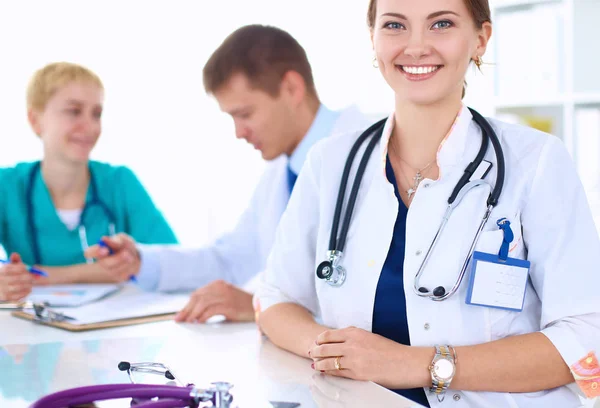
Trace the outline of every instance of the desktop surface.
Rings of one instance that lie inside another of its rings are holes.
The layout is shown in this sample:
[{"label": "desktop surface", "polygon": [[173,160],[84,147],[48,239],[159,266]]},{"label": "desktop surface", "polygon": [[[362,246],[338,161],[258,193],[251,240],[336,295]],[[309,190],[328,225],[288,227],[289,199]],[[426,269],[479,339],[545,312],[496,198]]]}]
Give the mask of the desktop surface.
[{"label": "desktop surface", "polygon": [[[232,392],[236,408],[269,406],[268,401],[301,403],[300,407],[359,407],[378,406],[411,407],[415,404],[374,383],[353,381],[324,375],[311,369],[310,361],[279,349],[258,332],[256,325],[252,323],[179,324],[170,321],[79,333],[72,333],[18,319],[3,312],[0,316],[0,396],[0,408],[25,408],[44,395],[69,388],[100,384],[129,383],[128,373],[119,371],[117,367],[119,362],[160,362],[169,367],[183,383],[192,383],[201,388],[209,386],[211,382],[224,381],[233,384]],[[135,376],[135,382],[165,384],[167,380],[158,376],[145,374]],[[129,407],[129,401],[121,400],[96,404],[100,407]]]}]

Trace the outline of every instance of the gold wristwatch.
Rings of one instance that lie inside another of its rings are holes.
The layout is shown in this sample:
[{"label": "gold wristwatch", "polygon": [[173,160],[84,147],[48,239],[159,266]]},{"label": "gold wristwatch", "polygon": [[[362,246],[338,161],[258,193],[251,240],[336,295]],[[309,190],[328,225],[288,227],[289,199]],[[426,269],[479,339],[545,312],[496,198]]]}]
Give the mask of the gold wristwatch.
[{"label": "gold wristwatch", "polygon": [[456,371],[456,354],[454,348],[450,346],[439,346],[435,345],[435,355],[429,368],[432,380],[432,387],[430,388],[430,392],[436,394],[439,402],[444,400],[446,390],[448,389]]}]

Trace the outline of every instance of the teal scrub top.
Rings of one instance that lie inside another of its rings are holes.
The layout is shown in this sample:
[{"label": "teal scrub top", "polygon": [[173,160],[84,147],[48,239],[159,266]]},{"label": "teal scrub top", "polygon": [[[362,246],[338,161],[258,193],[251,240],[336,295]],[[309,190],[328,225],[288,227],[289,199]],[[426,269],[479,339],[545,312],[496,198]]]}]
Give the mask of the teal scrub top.
[{"label": "teal scrub top", "polygon": [[[114,217],[116,232],[129,234],[140,244],[177,244],[177,238],[162,214],[154,204],[148,193],[132,171],[126,167],[91,161],[89,165],[96,184],[97,196],[107,207]],[[10,168],[0,168],[0,243],[8,254],[19,253],[26,264],[35,264],[32,240],[28,225],[27,202],[27,191],[31,173],[37,162],[19,164]],[[86,262],[78,230],[69,230],[60,219],[40,171],[36,171],[32,193],[33,199],[33,220],[39,244],[41,258],[39,264],[45,266],[67,266]],[[103,210],[96,204],[87,208],[83,222],[86,229],[87,241],[90,246],[98,242],[102,236],[109,235],[109,219]],[[91,192],[88,186],[86,202],[91,202]]]}]

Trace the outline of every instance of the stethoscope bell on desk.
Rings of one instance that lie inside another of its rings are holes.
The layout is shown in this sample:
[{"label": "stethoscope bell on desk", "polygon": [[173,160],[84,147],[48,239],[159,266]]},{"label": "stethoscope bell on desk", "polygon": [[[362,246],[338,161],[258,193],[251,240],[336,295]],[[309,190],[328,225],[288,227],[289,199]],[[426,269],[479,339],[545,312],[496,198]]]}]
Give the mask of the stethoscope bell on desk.
[{"label": "stethoscope bell on desk", "polygon": [[[191,391],[190,396],[198,402],[210,402],[212,407],[227,408],[231,407],[233,397],[230,392],[233,387],[232,383],[224,382],[215,382],[211,383],[211,387],[203,390],[195,388],[194,385],[190,383],[186,385],[176,377],[172,370],[162,363],[145,362],[141,363],[132,363],[123,361],[118,364],[119,371],[126,371],[129,377],[131,384],[137,384],[133,377],[133,372],[136,372],[159,375],[176,382],[182,387],[194,387]],[[133,398],[132,405],[143,404],[145,400]]]},{"label": "stethoscope bell on desk", "polygon": [[345,281],[346,277],[346,271],[340,264],[343,253],[339,251],[327,251],[328,260],[322,262],[317,268],[316,274],[319,279],[325,280],[331,286],[338,287],[342,285]]}]

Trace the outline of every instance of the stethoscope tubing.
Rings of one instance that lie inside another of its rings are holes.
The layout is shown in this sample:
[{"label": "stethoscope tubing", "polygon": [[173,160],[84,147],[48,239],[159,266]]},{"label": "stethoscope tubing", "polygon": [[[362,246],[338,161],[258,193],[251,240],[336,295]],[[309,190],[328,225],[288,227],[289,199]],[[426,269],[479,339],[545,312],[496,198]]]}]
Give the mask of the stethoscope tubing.
[{"label": "stethoscope tubing", "polygon": [[[165,407],[185,407],[190,405],[193,401],[191,394],[193,387],[181,387],[169,385],[127,384],[112,384],[108,385],[100,385],[83,387],[61,391],[45,396],[30,406],[30,408],[61,408],[99,401],[128,398],[151,399],[157,397],[170,400]],[[180,405],[173,405],[175,399],[179,401]],[[145,405],[148,407],[158,407],[155,405]]]},{"label": "stethoscope tubing", "polygon": [[347,185],[349,176],[354,159],[358,151],[366,139],[370,137],[375,132],[380,131],[382,134],[386,119],[383,119],[369,127],[366,131],[362,133],[352,147],[345,164],[343,172],[337,199],[332,226],[332,230],[330,234],[329,248],[334,251],[337,247],[337,237],[340,219]]},{"label": "stethoscope tubing", "polygon": [[[474,120],[481,129],[482,139],[479,150],[474,160],[467,166],[448,199],[448,209],[429,249],[415,276],[413,284],[415,292],[419,296],[438,301],[445,300],[457,291],[465,275],[470,258],[481,233],[493,209],[497,205],[503,188],[505,176],[505,164],[503,151],[499,139],[487,120],[474,109],[469,108]],[[419,282],[430,255],[453,210],[466,193],[463,188],[471,189],[478,182],[469,180],[483,161],[488,149],[490,140],[493,146],[497,164],[496,182],[487,200],[487,209],[471,245],[469,249],[468,257],[463,264],[457,280],[450,291],[440,296],[428,291],[420,292]],[[350,222],[361,182],[369,159],[375,146],[381,138],[385,126],[386,118],[374,124],[361,134],[352,147],[346,161],[337,198],[329,243],[328,253],[334,255],[333,259],[341,259]],[[350,172],[355,157],[362,144],[372,135],[372,139],[366,149],[360,162],[347,205],[342,224],[342,228],[339,237],[338,232],[343,205]],[[336,287],[344,283],[345,278],[340,280],[338,285],[330,280],[330,276],[324,277],[319,274],[321,266],[328,263],[328,261],[321,264],[317,270],[317,274],[320,279],[325,279]],[[332,263],[329,267],[334,267]]]},{"label": "stethoscope tubing", "polygon": [[[87,234],[84,222],[88,209],[94,206],[99,206],[107,217],[109,226],[109,234],[113,236],[116,232],[116,221],[114,216],[105,203],[101,201],[99,197],[95,178],[90,167],[90,187],[91,197],[90,201],[86,201],[80,216],[80,221],[77,228],[82,248],[82,252],[86,250],[88,246]],[[34,213],[33,204],[33,189],[36,177],[41,168],[41,163],[37,162],[34,166],[31,171],[26,189],[27,213],[27,217],[28,228],[31,239],[32,249],[34,260],[33,264],[37,265],[41,264],[41,255],[37,231],[33,218]],[[89,264],[91,260],[86,260]]]}]

